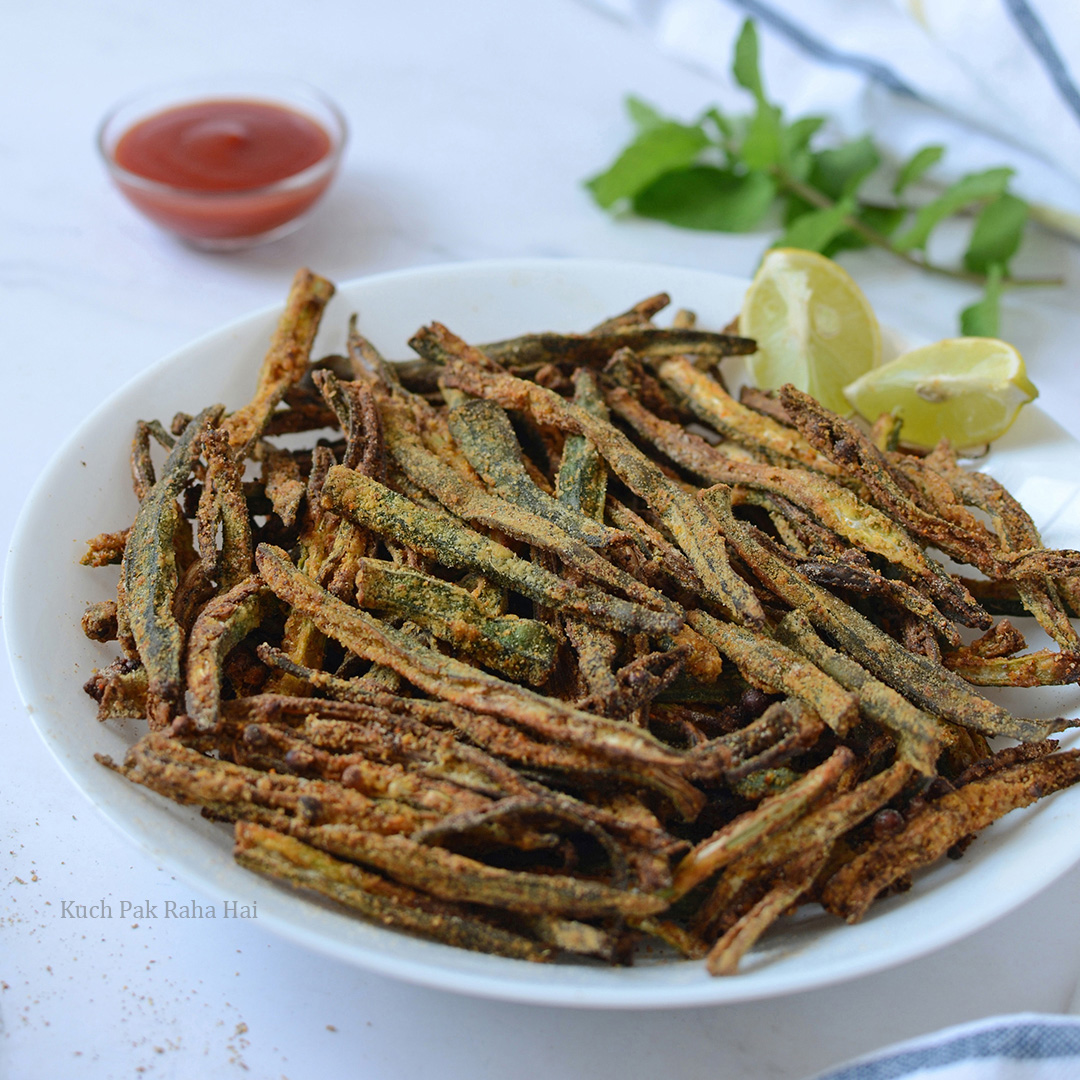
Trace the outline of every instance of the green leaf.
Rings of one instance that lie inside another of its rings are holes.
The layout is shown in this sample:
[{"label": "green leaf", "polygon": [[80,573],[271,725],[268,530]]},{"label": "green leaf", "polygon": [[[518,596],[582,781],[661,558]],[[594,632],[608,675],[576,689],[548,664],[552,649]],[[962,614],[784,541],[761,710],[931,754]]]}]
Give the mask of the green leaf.
[{"label": "green leaf", "polygon": [[902,207],[867,205],[860,210],[858,217],[868,226],[884,236],[891,236],[904,220],[908,211]]},{"label": "green leaf", "polygon": [[642,216],[660,220],[685,228],[729,232],[743,232],[755,228],[769,211],[776,193],[775,182],[764,172],[751,172],[740,175],[710,166],[694,166],[666,173],[636,195],[632,204],[635,212]]},{"label": "green leaf", "polygon": [[825,118],[817,116],[807,116],[796,119],[784,128],[783,135],[783,142],[785,157],[796,152],[806,149],[813,137],[825,122]]},{"label": "green leaf", "polygon": [[939,197],[919,208],[912,226],[894,240],[894,247],[903,252],[918,249],[924,249],[934,228],[942,221],[972,204],[995,198],[1002,194],[1014,172],[1011,168],[1003,167],[966,175],[948,188]]},{"label": "green leaf", "polygon": [[625,100],[625,106],[631,120],[640,132],[662,125],[667,119],[652,106],[633,95],[629,95]]},{"label": "green leaf", "polygon": [[783,127],[781,133],[781,148],[780,157],[786,172],[800,180],[808,179],[812,166],[812,156],[809,150],[809,143],[824,122],[824,117],[808,116],[797,119],[790,124]]},{"label": "green leaf", "polygon": [[810,182],[834,200],[854,193],[860,185],[880,164],[880,156],[870,136],[864,136],[839,147],[822,151],[814,155],[814,167],[811,173]]},{"label": "green leaf", "polygon": [[977,219],[964,259],[964,264],[967,269],[977,273],[986,273],[993,264],[1005,269],[1019,247],[1028,216],[1028,204],[1023,200],[1007,192],[984,206]]},{"label": "green leaf", "polygon": [[755,23],[750,19],[745,19],[735,44],[732,73],[737,84],[750,91],[761,104],[765,103],[764,90],[759,67],[759,49]]},{"label": "green leaf", "polygon": [[747,168],[751,170],[759,170],[771,168],[779,162],[782,154],[782,134],[783,130],[781,110],[777,107],[762,103],[755,114],[751,117],[741,149],[741,156]]},{"label": "green leaf", "polygon": [[[863,204],[859,207],[856,214],[857,219],[884,236],[890,235],[899,225],[907,214],[904,208]],[[840,252],[846,250],[860,250],[869,246],[869,241],[852,228],[836,235],[821,252],[831,258]]]},{"label": "green leaf", "polygon": [[664,173],[692,164],[702,149],[709,145],[709,140],[700,127],[683,125],[672,121],[665,121],[644,131],[626,148],[609,169],[587,181],[585,185],[602,208],[609,208],[623,198],[631,198]]},{"label": "green leaf", "polygon": [[987,280],[982,298],[974,304],[964,309],[960,317],[960,331],[963,336],[991,337],[999,337],[1001,283],[1003,275],[1002,267],[998,264],[994,264],[987,270]]},{"label": "green leaf", "polygon": [[929,145],[918,150],[900,169],[893,185],[893,194],[898,196],[910,185],[922,177],[926,172],[944,156],[945,148],[939,145]]},{"label": "green leaf", "polygon": [[853,199],[845,199],[830,208],[811,211],[795,219],[774,246],[801,248],[821,252],[839,234],[847,228],[846,218],[853,213],[855,207]]},{"label": "green leaf", "polygon": [[703,125],[707,120],[713,123],[722,139],[730,140],[734,137],[736,130],[734,122],[714,106],[705,111],[701,119]]}]

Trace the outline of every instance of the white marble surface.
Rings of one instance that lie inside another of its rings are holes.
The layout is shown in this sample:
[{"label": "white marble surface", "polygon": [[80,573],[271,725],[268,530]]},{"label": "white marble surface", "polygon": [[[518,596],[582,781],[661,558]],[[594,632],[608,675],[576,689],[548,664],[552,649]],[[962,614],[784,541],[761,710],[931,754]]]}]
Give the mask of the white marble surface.
[{"label": "white marble surface", "polygon": [[[364,0],[151,3],[54,1],[10,6],[4,18],[0,143],[0,309],[5,418],[0,533],[5,552],[19,508],[53,449],[88,410],[150,362],[238,315],[281,299],[293,270],[303,263],[338,281],[392,268],[497,256],[591,256],[653,261],[749,274],[765,243],[764,236],[729,238],[607,218],[592,206],[578,181],[607,162],[627,135],[619,101],[630,90],[686,116],[726,91],[657,54],[646,39],[570,0],[510,4],[496,0],[406,0],[394,5]],[[5,665],[0,676],[0,815],[0,1077],[318,1077],[413,1078],[654,1077],[797,1078],[899,1038],[992,1013],[1067,1009],[1080,967],[1075,914],[1079,870],[998,924],[923,960],[856,982],[777,1000],[708,1009],[644,1013],[582,1012],[485,1002],[412,987],[352,969],[276,939],[254,923],[60,919],[62,899],[176,897],[178,884],[115,834],[58,770],[28,722]],[[95,122],[117,96],[166,78],[239,69],[283,72],[314,80],[341,103],[353,127],[345,173],[305,229],[267,248],[233,256],[203,256],[177,245],[137,217],[109,187],[92,149]],[[1065,289],[1014,294],[1007,299],[1004,331],[1024,351],[1047,413],[1071,427],[1080,405],[1074,358],[1080,327],[1074,292],[1080,261],[1076,247],[1039,235],[1021,260],[1029,268],[1061,270],[1071,282]],[[908,272],[872,252],[846,261],[886,319],[918,335],[947,336],[967,290]]]}]

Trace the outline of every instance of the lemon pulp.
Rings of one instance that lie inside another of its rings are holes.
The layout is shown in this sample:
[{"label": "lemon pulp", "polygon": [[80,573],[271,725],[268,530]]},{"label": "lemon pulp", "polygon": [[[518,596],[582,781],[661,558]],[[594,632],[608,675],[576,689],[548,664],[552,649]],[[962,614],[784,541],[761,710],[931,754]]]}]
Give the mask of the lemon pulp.
[{"label": "lemon pulp", "polygon": [[747,361],[752,380],[762,389],[774,389],[790,382],[834,411],[845,415],[852,410],[843,388],[881,362],[881,332],[870,304],[848,273],[835,262],[817,253],[800,249],[780,248],[767,252],[744,298],[739,318],[740,333],[756,340],[758,349]]},{"label": "lemon pulp", "polygon": [[852,381],[844,390],[849,403],[871,423],[882,413],[890,413],[902,419],[901,438],[906,442],[929,447],[946,437],[957,447],[977,446],[992,441],[1009,429],[1021,407],[1039,395],[1026,373],[1023,358],[1013,346],[997,339],[971,337],[943,340],[908,352]]}]

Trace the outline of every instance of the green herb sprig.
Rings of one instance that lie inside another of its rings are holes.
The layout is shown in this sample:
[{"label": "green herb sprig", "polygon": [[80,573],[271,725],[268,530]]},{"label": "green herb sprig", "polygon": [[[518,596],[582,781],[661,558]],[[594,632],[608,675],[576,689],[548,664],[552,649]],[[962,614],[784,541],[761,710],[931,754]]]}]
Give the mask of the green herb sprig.
[{"label": "green herb sprig", "polygon": [[[625,102],[637,134],[611,166],[585,183],[599,205],[611,211],[628,205],[635,214],[686,228],[722,232],[746,232],[761,227],[776,208],[784,228],[774,246],[806,248],[832,257],[841,251],[876,246],[925,271],[972,283],[983,289],[981,298],[960,313],[962,335],[998,337],[1001,293],[1006,287],[1058,285],[1060,277],[1014,277],[1009,268],[1028,224],[1028,204],[1008,189],[1014,170],[1005,166],[965,175],[930,200],[917,204],[908,201],[909,190],[945,155],[944,146],[924,146],[894,171],[889,198],[876,200],[862,194],[868,180],[881,169],[884,159],[869,134],[836,146],[817,149],[813,143],[826,118],[812,115],[786,122],[780,107],[767,99],[760,72],[758,39],[754,22],[747,19],[736,41],[732,71],[735,81],[753,96],[756,109],[747,115],[729,116],[712,106],[689,125],[667,117],[635,96]],[[928,257],[929,238],[942,223],[963,213],[974,218],[961,266],[942,266]]]}]

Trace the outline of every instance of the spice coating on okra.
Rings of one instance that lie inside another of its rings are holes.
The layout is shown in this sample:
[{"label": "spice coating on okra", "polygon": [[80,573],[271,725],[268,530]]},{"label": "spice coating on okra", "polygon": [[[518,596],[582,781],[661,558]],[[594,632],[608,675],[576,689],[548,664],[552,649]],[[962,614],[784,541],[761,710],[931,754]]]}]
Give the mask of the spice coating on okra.
[{"label": "spice coating on okra", "polygon": [[[387,929],[516,960],[630,963],[644,940],[665,958],[729,977],[772,925],[812,902],[849,921],[1003,814],[1080,781],[1080,754],[1044,738],[1075,720],[1019,718],[977,689],[1080,682],[1080,552],[1045,548],[1029,515],[997,481],[960,463],[947,444],[922,457],[902,452],[896,423],[878,423],[870,435],[796,391],[727,393],[723,357],[753,352],[755,342],[702,328],[690,311],[659,327],[669,296],[654,294],[579,332],[538,331],[489,345],[469,344],[439,322],[421,327],[410,340],[421,360],[388,362],[351,319],[341,353],[314,359],[311,345],[334,286],[304,270],[296,278],[247,405],[137,421],[129,457],[135,522],[90,541],[85,566],[121,565],[116,596],[86,609],[83,632],[111,655],[85,684],[103,723],[144,718],[149,729],[112,768],[136,784],[233,828],[239,865]],[[1030,613],[1058,647],[1030,649],[1011,619]],[[991,579],[954,573],[934,548]],[[988,735],[1019,740],[993,752]]]}]

